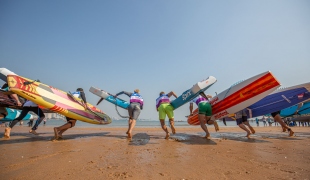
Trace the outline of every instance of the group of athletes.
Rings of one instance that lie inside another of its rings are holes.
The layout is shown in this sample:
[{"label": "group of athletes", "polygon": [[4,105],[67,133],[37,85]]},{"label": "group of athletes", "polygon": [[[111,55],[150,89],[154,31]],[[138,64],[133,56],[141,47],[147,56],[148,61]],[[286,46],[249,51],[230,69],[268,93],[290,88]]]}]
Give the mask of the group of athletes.
[{"label": "group of athletes", "polygon": [[[202,92],[197,97],[190,101],[189,112],[190,110],[190,116],[193,116],[193,104],[196,104],[198,108],[198,117],[202,130],[206,133],[205,138],[210,139],[210,133],[207,128],[206,124],[210,125],[214,125],[216,131],[220,130],[217,123],[215,120],[211,120],[212,112],[212,108],[209,99],[213,97]],[[162,128],[166,134],[165,139],[169,139],[170,135],[168,128],[165,124],[165,119],[167,115],[168,117],[172,133],[175,134],[176,132],[174,121],[174,109],[170,103],[171,96],[177,97],[177,95],[172,91],[168,93],[162,92],[159,93],[159,96],[156,100],[156,110],[158,111],[160,123]],[[22,106],[22,110],[19,116],[10,123],[9,127],[6,126],[4,136],[6,138],[10,138],[10,133],[12,128],[20,121],[26,116],[29,111],[36,113],[39,117],[38,119],[29,132],[33,134],[38,135],[36,131],[39,125],[43,120],[45,116],[41,108],[37,107],[39,106],[28,99],[23,105],[16,94],[11,94],[10,97],[15,100],[17,106]],[[115,98],[122,94],[128,95],[130,104],[128,108],[128,113],[129,117],[128,122],[128,129],[126,133],[128,139],[132,139],[132,131],[136,124],[136,120],[137,120],[143,107],[143,98],[140,94],[140,90],[135,88],[134,92],[121,91],[114,96]],[[239,127],[247,132],[246,138],[250,138],[250,135],[255,133],[254,129],[247,120],[247,108],[235,113],[236,122]],[[63,125],[58,127],[54,127],[54,140],[63,139],[62,134],[67,130],[75,126],[77,120],[66,116],[67,123]],[[283,132],[288,131],[290,136],[295,135],[291,128],[288,127],[281,118],[280,111],[271,113],[271,114],[276,122],[280,124],[283,130]],[[86,99],[85,94],[82,88],[77,88],[76,92],[72,93],[73,96],[77,97],[82,99],[83,105],[86,110],[88,108]],[[1,89],[7,88],[7,84],[5,84]]]}]

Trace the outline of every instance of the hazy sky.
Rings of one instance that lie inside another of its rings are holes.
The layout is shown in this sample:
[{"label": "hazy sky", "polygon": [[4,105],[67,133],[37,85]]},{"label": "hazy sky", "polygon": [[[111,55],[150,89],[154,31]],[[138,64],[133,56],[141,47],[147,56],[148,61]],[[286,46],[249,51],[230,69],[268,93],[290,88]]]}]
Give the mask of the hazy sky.
[{"label": "hazy sky", "polygon": [[[276,76],[283,86],[291,86],[310,81],[310,0],[261,0],[257,1],[239,0],[223,1],[193,0],[189,1],[171,0],[158,0],[154,1],[144,0],[115,0],[111,1],[97,0],[55,0],[51,1],[17,0],[0,0],[0,67],[5,67],[22,76],[32,79],[39,79],[44,83],[66,91],[73,91],[78,87],[85,88],[87,100],[94,105],[99,98],[88,91],[91,86],[95,86],[114,94],[123,90],[132,91],[136,88],[140,89],[145,102],[145,106],[139,118],[158,119],[158,114],[155,108],[155,101],[160,91],[168,92],[172,90],[178,95],[199,81],[211,75],[217,78],[218,82],[205,93],[213,95],[226,89],[236,82],[269,70]],[[186,120],[184,116],[189,114],[189,103],[174,111],[176,120]],[[102,102],[98,107],[111,116],[118,117],[115,110],[115,106],[107,102]],[[126,110],[120,110],[121,114],[126,115]],[[128,100],[126,96],[122,94],[121,98]]]}]

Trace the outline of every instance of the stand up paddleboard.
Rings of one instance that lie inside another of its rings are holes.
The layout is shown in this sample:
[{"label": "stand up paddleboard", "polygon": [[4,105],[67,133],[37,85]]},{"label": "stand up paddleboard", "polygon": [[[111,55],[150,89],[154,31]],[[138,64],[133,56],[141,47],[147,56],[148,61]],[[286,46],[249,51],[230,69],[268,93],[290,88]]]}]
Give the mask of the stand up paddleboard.
[{"label": "stand up paddleboard", "polygon": [[50,110],[71,118],[93,124],[99,124],[104,125],[109,124],[112,122],[111,118],[99,109],[92,105],[87,102],[89,109],[85,109],[78,101],[82,101],[80,98],[72,99],[71,95],[65,92],[50,86],[30,79],[15,75],[8,75],[7,78],[10,91],[12,91],[20,96],[32,101],[37,104],[46,108]]},{"label": "stand up paddleboard", "polygon": [[305,101],[309,99],[310,97],[310,83],[306,83],[302,84],[286,88],[282,88],[278,89],[262,99],[248,107],[249,111],[250,112],[248,117],[255,117],[264,115],[272,113],[289,107]]},{"label": "stand up paddleboard", "polygon": [[[226,117],[230,114],[235,113],[243,109],[265,97],[279,87],[280,85],[279,81],[274,77],[270,71],[262,73],[232,86],[211,99],[210,101],[212,108],[212,115],[211,119],[214,120],[220,119]],[[193,112],[193,116],[188,116],[188,124],[193,125],[198,125],[201,123],[198,119],[198,108]]]},{"label": "stand up paddleboard", "polygon": [[[0,119],[0,122],[10,122],[12,121],[19,116],[21,111],[19,110],[9,108],[5,108],[5,109],[7,112],[7,114],[5,118]],[[34,119],[34,116],[32,114],[28,113],[27,114],[23,119],[25,121],[27,120]]]},{"label": "stand up paddleboard", "polygon": [[215,77],[211,76],[210,75],[207,79],[199,82],[194,85],[193,86],[193,87],[183,92],[182,95],[181,95],[170,103],[173,107],[175,109],[179,108],[180,107],[191,100],[198,96],[199,94],[200,93],[205,91],[210,87],[217,81]]},{"label": "stand up paddleboard", "polygon": [[6,82],[7,82],[7,75],[17,75],[15,73],[5,68],[0,68],[0,79]]},{"label": "stand up paddleboard", "polygon": [[94,94],[113,104],[114,104],[124,109],[127,109],[130,103],[126,101],[119,98],[116,98],[111,94],[105,91],[95,87],[90,87],[89,91]]},{"label": "stand up paddleboard", "polygon": [[[298,105],[294,105],[294,106],[287,108],[283,110],[281,110],[280,115],[283,117],[293,116],[295,113],[298,107]],[[310,102],[305,102],[302,107],[300,107],[297,114],[300,115],[309,114],[310,112]]]}]

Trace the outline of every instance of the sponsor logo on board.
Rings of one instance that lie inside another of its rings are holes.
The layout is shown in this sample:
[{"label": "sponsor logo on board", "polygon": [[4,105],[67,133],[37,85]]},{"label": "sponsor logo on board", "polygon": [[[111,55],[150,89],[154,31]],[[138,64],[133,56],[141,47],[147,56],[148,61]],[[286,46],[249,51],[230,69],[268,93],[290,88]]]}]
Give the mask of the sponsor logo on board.
[{"label": "sponsor logo on board", "polygon": [[281,95],[288,103],[292,103],[291,102],[286,96],[282,95]]},{"label": "sponsor logo on board", "polygon": [[220,119],[220,118],[225,116],[229,114],[226,110],[224,111],[214,115],[215,119]]},{"label": "sponsor logo on board", "polygon": [[188,90],[188,91],[182,94],[182,98],[184,102],[188,97],[192,95],[190,90]]},{"label": "sponsor logo on board", "polygon": [[298,99],[302,99],[304,95],[304,93],[298,95]]},{"label": "sponsor logo on board", "polygon": [[34,99],[35,99],[37,98],[28,93],[23,91],[21,91],[21,92],[30,97]]},{"label": "sponsor logo on board", "polygon": [[210,101],[211,106],[212,105],[216,103],[219,99],[217,96],[216,98]]}]

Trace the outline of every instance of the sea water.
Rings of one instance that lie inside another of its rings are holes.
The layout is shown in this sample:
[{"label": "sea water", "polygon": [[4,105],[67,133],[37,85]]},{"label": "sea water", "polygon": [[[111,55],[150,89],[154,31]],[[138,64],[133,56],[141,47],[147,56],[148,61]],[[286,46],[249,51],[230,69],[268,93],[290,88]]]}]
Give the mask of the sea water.
[{"label": "sea water", "polygon": [[[101,125],[86,123],[81,121],[77,121],[75,126],[78,127],[94,127],[102,128],[103,126],[116,127],[128,127],[128,120],[126,119],[122,119],[120,120],[113,120],[111,124],[105,125]],[[159,120],[137,120],[136,125],[136,127],[161,127],[160,122]],[[60,126],[66,123],[66,120],[58,119],[48,119],[46,122],[45,126],[51,126],[55,127],[56,126]],[[236,121],[228,121],[226,122],[227,126],[225,126],[223,122],[221,121],[217,121],[219,126],[221,127],[235,127],[237,126]],[[197,126],[192,126],[187,123],[187,121],[175,121],[175,126],[178,127],[200,127],[199,125]],[[254,128],[256,125],[255,121],[249,121],[249,122]],[[166,125],[169,126],[169,122],[170,121],[166,120]],[[24,121],[24,124],[26,124],[30,121]],[[44,125],[44,122],[41,122],[40,126]],[[263,126],[263,123],[260,123],[260,126]]]}]

